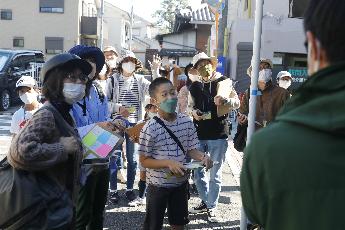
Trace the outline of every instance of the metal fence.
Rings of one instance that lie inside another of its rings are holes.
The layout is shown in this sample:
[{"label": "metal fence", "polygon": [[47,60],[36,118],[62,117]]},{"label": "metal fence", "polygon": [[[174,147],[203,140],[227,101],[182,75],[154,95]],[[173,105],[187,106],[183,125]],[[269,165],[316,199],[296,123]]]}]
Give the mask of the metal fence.
[{"label": "metal fence", "polygon": [[30,64],[31,69],[30,72],[31,77],[33,77],[36,81],[37,86],[40,90],[42,87],[42,82],[40,78],[40,73],[42,66],[43,68],[44,63],[36,63],[33,62],[31,63]]}]

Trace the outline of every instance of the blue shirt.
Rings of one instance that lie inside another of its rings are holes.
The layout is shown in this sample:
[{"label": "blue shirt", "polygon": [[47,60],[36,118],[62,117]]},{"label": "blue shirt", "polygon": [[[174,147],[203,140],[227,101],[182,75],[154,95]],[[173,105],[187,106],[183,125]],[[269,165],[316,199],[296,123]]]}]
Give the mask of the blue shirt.
[{"label": "blue shirt", "polygon": [[73,103],[72,111],[72,115],[76,123],[77,127],[81,127],[95,123],[106,121],[107,121],[109,117],[108,110],[107,100],[106,95],[102,103],[96,88],[93,84],[90,89],[90,94],[86,97],[80,101],[74,104]]}]

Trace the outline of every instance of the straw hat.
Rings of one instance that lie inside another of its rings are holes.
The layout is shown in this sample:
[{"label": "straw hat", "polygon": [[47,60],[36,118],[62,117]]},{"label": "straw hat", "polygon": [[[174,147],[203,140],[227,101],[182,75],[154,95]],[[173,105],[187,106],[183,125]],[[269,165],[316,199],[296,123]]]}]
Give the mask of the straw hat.
[{"label": "straw hat", "polygon": [[210,57],[206,54],[203,52],[197,54],[193,57],[192,62],[193,68],[196,68],[197,64],[201,61],[203,60],[207,60],[211,61],[212,66],[215,68],[217,67],[218,61],[216,57]]},{"label": "straw hat", "polygon": [[106,46],[105,48],[104,46],[103,53],[106,52],[114,52],[116,56],[120,56],[119,55],[115,47],[111,46]]},{"label": "straw hat", "polygon": [[[271,60],[270,59],[262,58],[260,60],[260,64],[262,63],[266,63],[270,65],[271,69],[273,69],[273,64]],[[252,68],[251,64],[250,66],[247,70],[247,75],[250,76],[251,76]]]}]

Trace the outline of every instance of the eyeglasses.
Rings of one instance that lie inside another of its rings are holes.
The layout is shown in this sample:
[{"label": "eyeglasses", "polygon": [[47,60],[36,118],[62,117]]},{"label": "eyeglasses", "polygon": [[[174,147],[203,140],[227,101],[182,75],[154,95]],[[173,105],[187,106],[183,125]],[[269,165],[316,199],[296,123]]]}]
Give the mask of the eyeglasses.
[{"label": "eyeglasses", "polygon": [[86,83],[88,80],[88,76],[84,74],[80,74],[77,76],[70,74],[69,73],[66,77],[66,79],[68,79],[73,82],[75,83],[76,82],[79,80],[84,83]]}]

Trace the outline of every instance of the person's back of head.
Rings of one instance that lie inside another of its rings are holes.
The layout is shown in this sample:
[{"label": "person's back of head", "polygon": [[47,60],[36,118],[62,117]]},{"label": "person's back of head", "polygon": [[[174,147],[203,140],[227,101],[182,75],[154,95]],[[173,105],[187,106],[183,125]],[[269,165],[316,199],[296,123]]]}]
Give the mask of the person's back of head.
[{"label": "person's back of head", "polygon": [[308,52],[308,70],[310,75],[327,66],[340,62],[345,61],[345,29],[344,25],[345,17],[345,1],[341,0],[311,0],[305,13],[304,22],[304,26],[307,38]]}]

